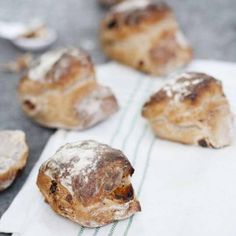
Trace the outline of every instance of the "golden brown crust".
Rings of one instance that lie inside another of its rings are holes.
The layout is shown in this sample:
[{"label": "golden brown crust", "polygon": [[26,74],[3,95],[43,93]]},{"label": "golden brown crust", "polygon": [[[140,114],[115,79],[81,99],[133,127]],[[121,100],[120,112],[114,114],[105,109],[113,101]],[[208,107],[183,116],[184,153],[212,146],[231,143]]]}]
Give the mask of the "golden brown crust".
[{"label": "golden brown crust", "polygon": [[[22,78],[21,83],[26,83],[26,87],[20,85],[19,88],[23,92],[27,92],[28,90],[40,93],[44,91],[51,90],[63,90],[68,89],[76,84],[81,81],[82,82],[91,79],[95,79],[95,73],[93,65],[90,56],[81,49],[60,49],[46,53],[40,58],[34,62],[33,66],[29,69],[28,73]],[[45,69],[38,70],[41,64],[48,64],[44,61],[51,60],[52,59],[54,63],[51,63],[50,67]]]},{"label": "golden brown crust", "polygon": [[143,7],[132,8],[128,10],[116,10],[119,6],[106,15],[101,25],[101,44],[106,54],[111,58],[135,68],[144,72],[156,75],[161,75],[166,74],[177,68],[182,67],[190,61],[192,57],[192,50],[181,32],[169,6],[164,3],[144,3]]},{"label": "golden brown crust", "polygon": [[98,227],[112,222],[116,220],[127,218],[136,212],[141,210],[139,202],[136,200],[132,186],[129,180],[129,176],[133,174],[133,168],[125,156],[119,150],[113,149],[106,145],[96,143],[95,141],[85,141],[72,144],[68,144],[64,146],[48,161],[41,166],[38,177],[37,183],[46,200],[56,212],[76,222],[88,227]]},{"label": "golden brown crust", "polygon": [[162,138],[187,144],[198,144],[201,146],[208,146],[217,148],[229,145],[232,138],[232,116],[228,102],[223,92],[221,82],[212,77],[202,73],[186,73],[179,78],[175,83],[165,86],[151,97],[149,101],[144,104],[142,112],[143,117],[148,119],[156,135]]},{"label": "golden brown crust", "polygon": [[[84,129],[90,127],[107,118],[112,114],[117,111],[118,107],[116,99],[110,89],[102,86],[96,82],[94,69],[89,56],[82,51],[74,49],[68,50],[64,49],[47,53],[43,56],[35,66],[31,68],[26,76],[22,78],[18,87],[22,108],[25,112],[28,115],[40,124],[48,127],[57,128],[80,129]],[[84,106],[82,111],[79,113],[78,108],[80,103],[87,99],[93,100],[94,105],[89,107]],[[103,107],[108,104],[108,109]],[[91,110],[91,107],[96,108],[95,110]],[[96,96],[92,98],[92,97],[95,92]]]},{"label": "golden brown crust", "polygon": [[205,93],[211,94],[218,93],[222,94],[223,93],[222,89],[221,82],[215,79],[211,76],[202,73],[192,72],[184,74],[176,81],[175,85],[168,85],[168,84],[158,91],[158,92],[151,96],[150,100],[144,104],[143,114],[145,117],[145,108],[154,105],[154,107],[157,103],[164,109],[168,102],[173,99],[178,98],[182,100],[187,103],[194,105],[198,105],[202,97]]},{"label": "golden brown crust", "polygon": [[[1,164],[0,173],[0,191],[2,191],[9,187],[15,179],[17,175],[25,166],[28,158],[28,154],[29,152],[28,147],[26,143],[25,136],[22,131],[12,131],[6,130],[8,131],[1,131],[0,134],[1,138],[0,151]],[[3,162],[5,157],[8,157],[6,161],[7,162]],[[8,136],[16,136],[14,137],[16,138],[13,137],[13,139]],[[12,152],[15,152],[15,154],[12,155]],[[11,150],[8,149],[10,148]]]}]

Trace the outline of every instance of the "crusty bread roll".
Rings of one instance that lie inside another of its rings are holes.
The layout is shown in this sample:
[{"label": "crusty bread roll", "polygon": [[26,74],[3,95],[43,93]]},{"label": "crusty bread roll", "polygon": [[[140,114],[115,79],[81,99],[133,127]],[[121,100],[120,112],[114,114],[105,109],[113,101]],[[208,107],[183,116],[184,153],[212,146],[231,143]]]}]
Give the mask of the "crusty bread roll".
[{"label": "crusty bread roll", "polygon": [[[122,2],[125,1],[125,0],[97,0],[97,1],[101,6],[106,7],[110,7]],[[127,1],[129,0],[126,0]]]},{"label": "crusty bread roll", "polygon": [[32,118],[37,122],[44,126],[55,128],[78,129],[78,130],[88,128],[104,120],[117,111],[118,107],[116,99],[110,89],[97,83],[95,76],[94,68],[90,58],[86,53],[78,49],[61,49],[46,53],[39,58],[25,76],[21,80],[18,89],[22,107],[26,114]]},{"label": "crusty bread roll", "polygon": [[37,184],[45,199],[55,212],[80,224],[87,227],[96,227],[105,225],[114,221],[126,218],[141,210],[139,202],[135,199],[133,188],[130,182],[130,177],[134,171],[130,163],[121,151],[112,148],[107,145],[99,143],[95,141],[90,140],[86,141],[80,141],[62,146],[52,157],[41,166],[37,180]]},{"label": "crusty bread roll", "polygon": [[116,5],[104,18],[101,25],[101,44],[107,56],[122,63],[130,66],[144,72],[155,75],[162,75],[167,74],[178,68],[187,64],[192,58],[192,50],[182,33],[170,8],[165,3],[151,3],[146,0],[139,0],[135,1],[129,1]]},{"label": "crusty bread roll", "polygon": [[28,147],[26,143],[25,136],[24,132],[20,131],[14,131],[7,130],[3,131],[0,131],[0,186],[0,191],[2,191],[11,185],[19,171],[25,167],[28,156]]},{"label": "crusty bread roll", "polygon": [[150,100],[144,105],[142,112],[143,117],[147,118],[151,125],[155,134],[161,138],[186,144],[194,144],[206,147],[220,148],[231,144],[232,137],[233,123],[233,118],[228,101],[224,94],[221,82],[210,76],[202,73],[185,73],[174,83],[166,85],[162,89],[152,96]]}]

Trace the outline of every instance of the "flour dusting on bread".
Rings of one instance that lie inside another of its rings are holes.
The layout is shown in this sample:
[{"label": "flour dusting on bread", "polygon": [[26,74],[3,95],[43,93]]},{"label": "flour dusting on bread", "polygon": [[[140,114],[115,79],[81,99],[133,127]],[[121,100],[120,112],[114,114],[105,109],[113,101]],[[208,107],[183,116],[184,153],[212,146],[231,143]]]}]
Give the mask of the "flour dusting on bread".
[{"label": "flour dusting on bread", "polygon": [[39,80],[43,80],[48,71],[49,71],[54,64],[58,61],[65,51],[66,50],[59,50],[53,51],[43,54],[35,64],[33,68],[29,71],[29,78],[32,80],[38,81]]},{"label": "flour dusting on bread", "polygon": [[22,107],[26,114],[42,125],[53,128],[60,128],[80,130],[85,129],[105,120],[118,110],[118,104],[114,95],[110,89],[99,84],[96,80],[95,69],[90,56],[83,49],[65,48],[49,52],[41,56],[35,64],[21,80],[18,87],[19,95]]},{"label": "flour dusting on bread", "polygon": [[223,91],[222,83],[218,80],[211,76],[203,73],[189,72],[178,77],[178,80],[173,80],[170,84],[166,85],[152,96],[149,101],[145,103],[142,112],[143,116],[148,119],[156,135],[162,138],[182,143],[199,145],[205,147],[221,148],[230,145],[232,141],[233,117],[230,107],[230,105]]},{"label": "flour dusting on bread", "polygon": [[0,174],[1,174],[7,171],[9,167],[17,163],[21,158],[21,152],[25,153],[26,147],[24,142],[25,138],[25,134],[21,131],[0,131],[0,138],[1,142],[0,147]]},{"label": "flour dusting on bread", "polygon": [[104,120],[110,113],[114,112],[114,107],[116,110],[116,101],[111,91],[108,87],[104,87],[98,86],[97,88],[75,105],[75,109],[78,116],[82,121],[81,126],[87,125],[91,126],[95,124],[100,121]]},{"label": "flour dusting on bread", "polygon": [[85,142],[81,141],[71,144],[67,144],[60,148],[54,156],[47,162],[46,174],[52,177],[56,174],[59,179],[64,186],[69,189],[71,193],[73,193],[72,186],[72,177],[79,175],[83,177],[86,183],[88,179],[86,178],[89,174],[91,172],[96,170],[96,166],[99,158],[99,152],[106,147],[97,145],[99,144],[91,140]]},{"label": "flour dusting on bread", "polygon": [[10,186],[16,177],[17,173],[25,166],[28,156],[28,147],[26,143],[25,136],[24,132],[19,130],[2,130],[4,131],[0,131],[0,141],[1,139],[0,146],[0,191],[4,190],[5,189]]},{"label": "flour dusting on bread", "polygon": [[61,48],[63,49],[59,49],[52,51],[50,51],[40,56],[39,59],[35,61],[33,66],[29,71],[29,77],[31,80],[38,81],[45,81],[45,78],[50,71],[56,63],[60,63],[57,67],[57,71],[55,71],[54,78],[55,82],[56,81],[61,78],[62,71],[69,67],[70,63],[70,59],[68,59],[68,55],[69,56],[76,58],[76,59],[81,61],[81,65],[83,62],[88,60],[88,59],[85,53],[78,49],[72,48]]},{"label": "flour dusting on bread", "polygon": [[115,6],[112,10],[118,12],[130,11],[140,9],[142,9],[146,7],[150,4],[150,1],[146,0],[130,0],[123,2]]},{"label": "flour dusting on bread", "polygon": [[170,83],[164,86],[162,89],[166,94],[168,98],[174,98],[173,101],[175,102],[179,102],[184,98],[188,96],[193,92],[196,87],[197,86],[203,82],[204,83],[206,77],[204,74],[200,73],[195,73],[191,72],[193,73],[185,73],[178,77],[180,78],[176,80],[175,79]]},{"label": "flour dusting on bread", "polygon": [[183,47],[187,47],[185,48],[189,47],[189,43],[185,36],[184,35],[179,29],[178,32],[177,30],[175,37],[176,35],[176,40],[179,44],[180,45]]},{"label": "flour dusting on bread", "polygon": [[114,149],[105,144],[102,144],[92,140],[85,140],[64,145],[47,161],[40,167],[37,183],[46,200],[57,213],[83,225],[89,227],[98,227],[112,222],[116,220],[124,219],[141,210],[140,205],[135,196],[133,188],[130,181],[130,177],[134,171],[129,161],[120,150]]}]

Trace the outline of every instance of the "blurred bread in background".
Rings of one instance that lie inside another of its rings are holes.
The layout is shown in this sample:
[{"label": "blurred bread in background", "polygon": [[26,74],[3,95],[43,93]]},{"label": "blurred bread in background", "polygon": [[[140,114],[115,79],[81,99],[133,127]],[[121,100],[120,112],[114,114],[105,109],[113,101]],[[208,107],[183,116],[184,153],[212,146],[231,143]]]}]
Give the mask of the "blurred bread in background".
[{"label": "blurred bread in background", "polygon": [[77,129],[79,130],[88,128],[106,119],[118,110],[118,106],[117,101],[110,88],[101,85],[96,81],[94,67],[88,54],[79,49],[69,49],[65,48],[48,52],[44,54],[37,60],[33,64],[27,73],[20,81],[18,88],[20,101],[22,108],[27,115],[40,124],[47,127],[56,128]]},{"label": "blurred bread in background", "polygon": [[101,25],[100,34],[101,44],[104,51],[108,57],[146,73],[156,75],[165,75],[179,68],[184,66],[190,62],[192,58],[192,49],[181,31],[170,7],[164,3],[152,3],[146,0],[138,0],[136,1],[127,1],[117,5],[109,11],[102,21]]}]

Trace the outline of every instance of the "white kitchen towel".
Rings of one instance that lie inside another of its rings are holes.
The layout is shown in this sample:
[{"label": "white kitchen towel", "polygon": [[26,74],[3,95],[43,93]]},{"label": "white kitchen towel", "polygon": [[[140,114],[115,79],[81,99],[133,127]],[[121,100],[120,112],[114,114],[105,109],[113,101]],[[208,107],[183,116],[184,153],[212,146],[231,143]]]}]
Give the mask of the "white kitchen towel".
[{"label": "white kitchen towel", "polygon": [[[111,87],[117,96],[121,107],[120,111],[108,120],[88,130],[81,132],[68,132],[64,130],[59,130],[51,137],[38,162],[33,169],[26,183],[0,221],[0,232],[13,232],[15,236],[91,236],[122,235],[145,236],[232,236],[236,236],[236,141],[231,146],[219,150],[185,145],[165,141],[154,137],[146,121],[139,115],[142,105],[152,92],[167,82],[167,79],[154,79],[115,63],[112,63],[97,67],[97,74],[99,81]],[[126,154],[135,169],[132,181],[142,207],[142,211],[131,218],[96,229],[88,229],[59,216],[51,210],[44,200],[35,183],[40,164],[55,153],[57,148],[65,143],[85,139],[94,139],[120,149]],[[236,113],[236,64],[201,60],[196,60],[185,70],[206,72],[222,80],[225,92],[230,101],[233,112]]]}]

